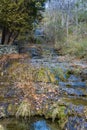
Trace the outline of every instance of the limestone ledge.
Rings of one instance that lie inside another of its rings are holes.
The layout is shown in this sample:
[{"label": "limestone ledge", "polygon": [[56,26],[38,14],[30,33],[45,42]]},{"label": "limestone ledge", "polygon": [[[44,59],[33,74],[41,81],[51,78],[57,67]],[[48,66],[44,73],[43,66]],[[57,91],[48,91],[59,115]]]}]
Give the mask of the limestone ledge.
[{"label": "limestone ledge", "polygon": [[14,45],[0,45],[0,55],[7,54],[14,54],[12,53],[17,54],[18,52],[18,47]]}]

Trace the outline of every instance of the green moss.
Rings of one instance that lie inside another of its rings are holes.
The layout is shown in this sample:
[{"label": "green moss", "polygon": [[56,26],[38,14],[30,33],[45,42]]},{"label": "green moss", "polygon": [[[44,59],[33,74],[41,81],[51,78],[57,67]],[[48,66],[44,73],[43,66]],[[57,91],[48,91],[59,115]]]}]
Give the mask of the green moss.
[{"label": "green moss", "polygon": [[75,105],[80,105],[87,106],[87,104],[86,100],[77,98],[78,99],[73,99],[65,98],[64,101],[69,103],[70,104],[71,103]]},{"label": "green moss", "polygon": [[52,69],[53,74],[61,80],[64,81],[66,80],[64,76],[64,72],[65,73],[62,68],[60,68],[59,66]]},{"label": "green moss", "polygon": [[18,106],[14,104],[9,104],[7,110],[10,115],[15,115],[17,111],[17,108]]},{"label": "green moss", "polygon": [[45,68],[42,68],[38,69],[38,70],[33,73],[35,73],[34,76],[34,81],[45,82],[49,82],[54,83],[56,81],[54,76],[50,71],[49,69]]},{"label": "green moss", "polygon": [[66,116],[66,115],[64,111],[65,111],[66,107],[64,106],[57,106],[57,107],[53,109],[52,115],[52,119],[54,122],[55,118],[59,118],[61,120],[67,117]]},{"label": "green moss", "polygon": [[57,105],[54,109],[53,107],[52,115],[52,119],[53,123],[54,121],[57,117],[58,121],[58,125],[61,127],[59,128],[64,128],[65,125],[68,120],[68,118],[67,114],[65,114],[66,107],[63,105]]}]

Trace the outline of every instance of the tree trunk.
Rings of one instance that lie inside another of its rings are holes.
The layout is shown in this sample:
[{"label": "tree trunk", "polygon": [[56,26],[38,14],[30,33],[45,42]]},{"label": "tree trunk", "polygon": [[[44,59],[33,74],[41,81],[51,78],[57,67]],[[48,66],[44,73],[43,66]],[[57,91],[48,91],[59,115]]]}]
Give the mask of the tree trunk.
[{"label": "tree trunk", "polygon": [[2,33],[2,37],[1,44],[4,45],[6,44],[7,45],[9,40],[10,32],[6,27],[3,27]]},{"label": "tree trunk", "polygon": [[9,38],[10,34],[11,33],[7,30],[5,35],[5,39],[4,44],[7,45],[8,43]]},{"label": "tree trunk", "polygon": [[65,21],[64,16],[64,12],[62,12],[62,17],[61,24],[63,28],[64,26]]},{"label": "tree trunk", "polygon": [[3,45],[5,40],[5,35],[6,31],[5,27],[3,27],[2,34],[1,44]]},{"label": "tree trunk", "polygon": [[78,8],[76,6],[76,37],[78,37]]},{"label": "tree trunk", "polygon": [[8,29],[4,27],[2,31],[2,37],[1,44],[4,45],[10,45],[15,41],[19,34],[19,32],[9,31]]},{"label": "tree trunk", "polygon": [[66,26],[67,37],[67,41],[68,41],[69,31],[69,15],[67,13],[67,17]]},{"label": "tree trunk", "polygon": [[14,44],[14,42],[18,36],[19,34],[19,32],[13,32],[9,40],[8,44],[11,45],[13,42]]}]

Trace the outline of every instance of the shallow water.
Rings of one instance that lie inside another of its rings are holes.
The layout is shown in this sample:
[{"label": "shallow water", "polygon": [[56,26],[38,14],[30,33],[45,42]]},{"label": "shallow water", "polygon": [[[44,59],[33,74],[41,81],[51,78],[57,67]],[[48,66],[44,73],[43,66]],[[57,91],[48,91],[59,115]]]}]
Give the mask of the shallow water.
[{"label": "shallow water", "polygon": [[11,118],[7,119],[5,119],[1,121],[0,122],[0,130],[61,130],[57,127],[59,126],[55,123],[50,122],[52,121],[46,121],[45,119],[39,118],[33,117],[35,118],[33,118],[30,120],[25,120],[27,121],[21,120],[20,120],[13,118],[9,119]]}]

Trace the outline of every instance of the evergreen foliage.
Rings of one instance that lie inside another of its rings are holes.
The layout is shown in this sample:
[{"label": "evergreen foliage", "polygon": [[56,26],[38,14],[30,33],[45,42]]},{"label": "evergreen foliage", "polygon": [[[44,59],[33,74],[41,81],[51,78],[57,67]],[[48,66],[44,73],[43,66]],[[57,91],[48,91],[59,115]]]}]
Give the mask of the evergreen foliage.
[{"label": "evergreen foliage", "polygon": [[44,8],[44,4],[45,0],[0,0],[0,27],[2,30],[2,44],[12,44],[21,32],[27,32],[32,30],[33,29],[33,25],[37,20],[37,22],[41,20],[42,16],[41,15],[41,10],[45,9]]}]

